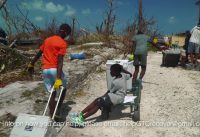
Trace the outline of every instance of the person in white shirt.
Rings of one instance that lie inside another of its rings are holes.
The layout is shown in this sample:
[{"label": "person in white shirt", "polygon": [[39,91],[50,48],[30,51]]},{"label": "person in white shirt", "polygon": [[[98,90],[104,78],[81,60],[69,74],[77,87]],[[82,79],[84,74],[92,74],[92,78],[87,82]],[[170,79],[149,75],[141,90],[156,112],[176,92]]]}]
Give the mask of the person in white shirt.
[{"label": "person in white shirt", "polygon": [[111,88],[102,96],[97,98],[85,108],[78,114],[79,113],[75,113],[70,116],[71,122],[74,123],[78,124],[78,126],[84,126],[85,119],[86,119],[97,112],[100,108],[102,112],[102,116],[103,120],[107,120],[109,116],[109,114],[111,107],[118,104],[123,103],[124,99],[126,95],[126,91],[124,88],[124,78],[121,73],[124,72],[122,73],[129,74],[131,78],[132,76],[132,74],[124,69],[122,68],[124,67],[119,64],[113,64],[110,69],[110,73],[112,77],[115,77],[113,81],[112,80]]},{"label": "person in white shirt", "polygon": [[191,31],[191,36],[189,41],[188,52],[190,55],[191,59],[191,63],[194,65],[198,64],[197,63],[197,59],[199,54],[200,42],[200,21],[197,26],[194,27]]}]

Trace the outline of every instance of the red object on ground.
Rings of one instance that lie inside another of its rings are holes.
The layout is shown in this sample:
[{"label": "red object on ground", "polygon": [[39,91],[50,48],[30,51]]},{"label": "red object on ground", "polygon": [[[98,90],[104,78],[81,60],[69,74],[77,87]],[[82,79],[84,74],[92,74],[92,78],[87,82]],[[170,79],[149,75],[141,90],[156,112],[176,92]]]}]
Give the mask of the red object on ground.
[{"label": "red object on ground", "polygon": [[165,44],[158,43],[154,44],[156,43],[151,42],[151,45],[161,51],[169,49],[169,46],[163,45]]},{"label": "red object on ground", "polygon": [[0,84],[0,88],[4,88],[6,85],[7,84]]}]

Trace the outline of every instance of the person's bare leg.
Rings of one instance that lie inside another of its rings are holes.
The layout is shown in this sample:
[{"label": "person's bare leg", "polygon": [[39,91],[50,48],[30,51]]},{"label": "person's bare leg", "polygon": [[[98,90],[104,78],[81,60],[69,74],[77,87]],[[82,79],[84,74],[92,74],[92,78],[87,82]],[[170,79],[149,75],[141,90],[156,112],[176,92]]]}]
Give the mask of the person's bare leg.
[{"label": "person's bare leg", "polygon": [[92,109],[96,107],[97,105],[97,99],[96,99],[83,110],[81,112],[84,114],[88,112]]},{"label": "person's bare leg", "polygon": [[146,66],[141,66],[141,70],[140,74],[139,79],[143,79],[144,76],[146,71]]},{"label": "person's bare leg", "polygon": [[56,91],[53,91],[49,104],[50,117],[54,116],[53,115],[56,104],[55,97],[56,99]]},{"label": "person's bare leg", "polygon": [[60,109],[65,98],[66,92],[67,91],[66,88],[65,88],[62,93],[58,106],[58,111]]},{"label": "person's bare leg", "polygon": [[198,56],[200,54],[196,53],[195,52],[194,64],[195,64],[199,63],[197,62]]},{"label": "person's bare leg", "polygon": [[190,53],[190,57],[192,65],[194,62],[194,58],[193,53]]},{"label": "person's bare leg", "polygon": [[83,115],[83,116],[85,119],[94,114],[99,110],[99,107],[97,105],[95,106],[88,111],[86,111],[88,112]]},{"label": "person's bare leg", "polygon": [[186,52],[186,62],[185,60],[186,63],[189,62],[188,56],[188,52]]},{"label": "person's bare leg", "polygon": [[136,80],[139,72],[139,65],[135,65],[135,70],[133,74],[133,84]]}]

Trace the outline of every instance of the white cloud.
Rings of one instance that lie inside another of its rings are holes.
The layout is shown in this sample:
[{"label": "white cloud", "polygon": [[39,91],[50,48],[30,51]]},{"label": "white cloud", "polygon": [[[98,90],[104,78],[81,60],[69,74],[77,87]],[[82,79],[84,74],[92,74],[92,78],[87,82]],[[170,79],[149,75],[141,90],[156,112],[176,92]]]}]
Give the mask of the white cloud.
[{"label": "white cloud", "polygon": [[45,3],[43,0],[33,0],[35,1],[23,2],[20,4],[25,8],[29,10],[38,10],[54,13],[59,12],[64,10],[64,6],[63,6],[59,4],[57,4],[57,5],[52,2]]},{"label": "white cloud", "polygon": [[28,2],[22,2],[21,5],[25,8],[31,10],[32,9],[43,10],[44,8],[44,2],[41,0],[35,0],[31,2],[30,1]]},{"label": "white cloud", "polygon": [[37,21],[42,21],[44,18],[41,16],[36,16],[35,19]]},{"label": "white cloud", "polygon": [[59,4],[56,5],[52,2],[50,2],[46,4],[45,7],[46,11],[53,13],[59,12],[64,10],[64,7],[63,6]]},{"label": "white cloud", "polygon": [[84,15],[87,15],[91,14],[91,11],[88,7],[87,9],[83,9],[81,13]]},{"label": "white cloud", "polygon": [[169,23],[172,24],[176,22],[176,18],[173,16],[171,16],[168,20]]},{"label": "white cloud", "polygon": [[76,14],[76,10],[69,5],[67,5],[67,11],[65,13],[66,16],[74,16]]}]

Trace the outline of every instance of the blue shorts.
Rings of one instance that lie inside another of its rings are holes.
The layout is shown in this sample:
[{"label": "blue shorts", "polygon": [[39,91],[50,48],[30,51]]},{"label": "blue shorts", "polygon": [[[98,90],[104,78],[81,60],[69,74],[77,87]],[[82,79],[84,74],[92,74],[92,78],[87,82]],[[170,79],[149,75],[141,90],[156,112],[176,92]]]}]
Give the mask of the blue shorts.
[{"label": "blue shorts", "polygon": [[188,49],[188,53],[194,53],[198,54],[199,52],[200,45],[197,44],[192,42],[189,42]]},{"label": "blue shorts", "polygon": [[141,54],[139,55],[134,55],[134,66],[146,66],[147,64],[147,55],[145,54]]},{"label": "blue shorts", "polygon": [[[57,69],[55,68],[51,68],[49,69],[44,69],[43,72],[43,79],[45,87],[48,92],[50,92],[54,84],[57,77]],[[63,87],[66,88],[67,86],[67,79],[65,77],[64,73],[62,73],[62,78],[61,78],[63,83]]]}]

